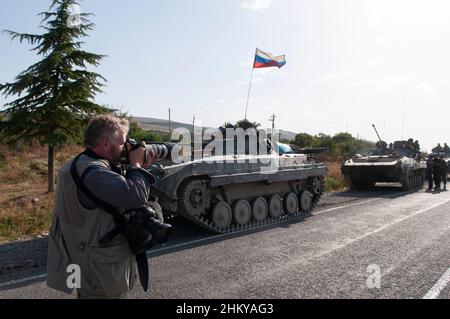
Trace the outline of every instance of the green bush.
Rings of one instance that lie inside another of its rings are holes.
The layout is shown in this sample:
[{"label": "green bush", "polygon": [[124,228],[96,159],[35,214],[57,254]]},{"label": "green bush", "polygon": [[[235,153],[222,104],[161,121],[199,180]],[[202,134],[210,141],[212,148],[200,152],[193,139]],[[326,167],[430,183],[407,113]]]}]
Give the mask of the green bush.
[{"label": "green bush", "polygon": [[168,133],[158,132],[153,132],[147,131],[139,127],[137,122],[133,121],[130,121],[130,128],[128,133],[128,137],[136,140],[137,141],[163,142],[168,141],[169,135],[168,137]]},{"label": "green bush", "polygon": [[368,141],[354,138],[350,133],[338,133],[332,136],[322,133],[314,136],[306,133],[301,133],[296,135],[295,140],[290,142],[300,148],[311,147],[327,147],[329,151],[329,155],[336,157],[345,158],[351,157],[358,153],[363,153],[374,147],[375,143]]},{"label": "green bush", "polygon": [[324,180],[325,186],[325,192],[338,191],[343,190],[346,186],[345,180],[340,178],[330,177],[332,176],[326,176]]}]

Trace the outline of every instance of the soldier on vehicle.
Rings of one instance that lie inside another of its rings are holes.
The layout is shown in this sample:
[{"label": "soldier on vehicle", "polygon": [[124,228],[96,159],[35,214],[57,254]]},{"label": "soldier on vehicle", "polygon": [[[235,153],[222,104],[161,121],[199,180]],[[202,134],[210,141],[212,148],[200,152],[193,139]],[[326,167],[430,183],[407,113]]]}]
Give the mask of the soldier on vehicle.
[{"label": "soldier on vehicle", "polygon": [[446,144],[448,143],[444,143],[443,152],[446,154],[450,154],[450,147]]},{"label": "soldier on vehicle", "polygon": [[434,148],[432,150],[433,153],[441,153],[443,150],[442,146],[441,146],[439,142],[438,145]]},{"label": "soldier on vehicle", "polygon": [[416,152],[416,153],[420,153],[420,145],[418,140],[415,140],[414,144],[414,148]]},{"label": "soldier on vehicle", "polygon": [[388,149],[391,151],[393,151],[394,144],[392,143],[390,143]]},{"label": "soldier on vehicle", "polygon": [[387,148],[387,143],[383,141],[378,141],[376,144],[376,148],[373,154],[374,155],[385,155],[389,153],[389,152]]},{"label": "soldier on vehicle", "polygon": [[415,141],[411,138],[407,141],[406,145],[408,152],[411,157],[415,157],[416,153],[416,148],[414,142]]}]

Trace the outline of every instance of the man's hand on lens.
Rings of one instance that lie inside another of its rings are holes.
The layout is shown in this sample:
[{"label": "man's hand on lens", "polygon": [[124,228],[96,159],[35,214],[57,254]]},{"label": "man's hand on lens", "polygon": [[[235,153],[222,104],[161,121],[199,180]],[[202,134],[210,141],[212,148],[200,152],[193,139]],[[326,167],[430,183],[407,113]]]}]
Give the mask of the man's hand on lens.
[{"label": "man's hand on lens", "polygon": [[156,156],[154,154],[150,153],[149,153],[147,157],[147,159],[145,163],[146,166],[144,167],[146,168],[150,166],[154,163],[156,162]]},{"label": "man's hand on lens", "polygon": [[149,166],[148,163],[144,163],[145,161],[145,144],[144,142],[141,146],[134,150],[131,150],[131,147],[128,143],[126,146],[129,152],[129,160],[131,167],[141,167],[146,168]]}]

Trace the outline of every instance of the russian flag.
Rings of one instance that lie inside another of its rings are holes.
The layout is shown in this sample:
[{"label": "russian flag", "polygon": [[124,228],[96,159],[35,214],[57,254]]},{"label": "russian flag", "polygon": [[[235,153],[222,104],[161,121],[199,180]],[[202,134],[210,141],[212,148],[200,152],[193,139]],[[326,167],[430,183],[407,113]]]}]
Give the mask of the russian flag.
[{"label": "russian flag", "polygon": [[273,56],[272,54],[256,49],[256,52],[254,64],[253,68],[261,68],[272,67],[276,67],[280,68],[286,64],[286,62],[285,55],[277,56]]}]

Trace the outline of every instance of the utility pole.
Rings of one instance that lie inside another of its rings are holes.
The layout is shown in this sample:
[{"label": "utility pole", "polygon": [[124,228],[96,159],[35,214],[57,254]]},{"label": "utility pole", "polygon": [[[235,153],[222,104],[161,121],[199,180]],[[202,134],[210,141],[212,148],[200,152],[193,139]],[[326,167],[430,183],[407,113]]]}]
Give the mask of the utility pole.
[{"label": "utility pole", "polygon": [[272,131],[273,131],[275,127],[275,122],[276,116],[274,113],[269,120],[270,121],[272,122]]},{"label": "utility pole", "polygon": [[171,110],[169,107],[169,124],[168,122],[169,128],[169,142],[171,142]]},{"label": "utility pole", "polygon": [[[271,138],[272,140],[277,137],[274,136],[275,128],[275,123],[276,115],[274,114],[270,117],[269,121],[273,122],[272,123]],[[278,139],[279,141],[279,138]]]}]

